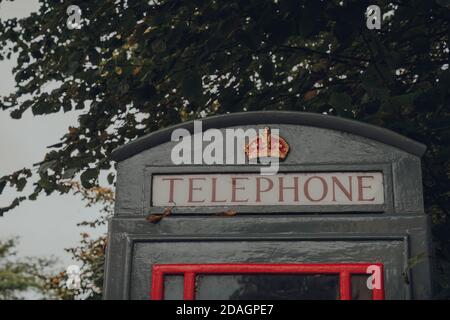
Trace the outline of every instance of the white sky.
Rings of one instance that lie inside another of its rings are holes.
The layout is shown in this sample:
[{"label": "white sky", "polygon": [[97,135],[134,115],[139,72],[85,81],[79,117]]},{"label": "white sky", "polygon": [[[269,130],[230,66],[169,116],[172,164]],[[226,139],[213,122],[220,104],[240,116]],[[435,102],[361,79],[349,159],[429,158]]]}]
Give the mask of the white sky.
[{"label": "white sky", "polygon": [[[86,231],[94,235],[106,232],[106,227],[100,228],[94,231],[88,228],[82,228],[75,226],[78,222],[95,219],[99,208],[86,208],[84,203],[79,196],[56,194],[48,197],[43,195],[35,201],[25,201],[17,208],[0,217],[0,239],[4,240],[13,236],[20,236],[20,243],[18,249],[18,256],[45,256],[54,255],[61,259],[61,268],[71,264],[70,255],[63,250],[66,248],[76,246],[80,239],[80,233]],[[59,138],[66,133],[70,125],[74,125],[80,112],[60,113],[38,117],[33,117],[31,112],[27,112],[21,120],[14,120],[9,117],[9,111],[0,111],[0,177],[4,175],[25,167],[31,167],[33,163],[41,161],[46,151],[46,146],[59,142]],[[12,2],[5,2],[0,5],[0,19],[15,17],[24,17],[38,9],[38,0],[16,0]],[[7,95],[13,91],[15,86],[12,70],[16,61],[0,61],[0,95]],[[16,195],[6,187],[0,198],[0,207],[8,205]]]}]

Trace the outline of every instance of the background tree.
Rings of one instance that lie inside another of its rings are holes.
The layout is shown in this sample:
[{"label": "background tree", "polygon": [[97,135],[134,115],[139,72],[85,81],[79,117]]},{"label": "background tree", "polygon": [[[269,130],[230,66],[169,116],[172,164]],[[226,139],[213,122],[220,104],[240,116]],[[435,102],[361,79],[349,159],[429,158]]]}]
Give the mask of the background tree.
[{"label": "background tree", "polygon": [[[65,249],[71,254],[73,262],[80,267],[80,287],[74,289],[68,288],[66,284],[68,279],[67,270],[46,277],[43,290],[46,294],[58,299],[70,300],[81,299],[97,300],[102,298],[102,294],[106,245],[107,241],[106,235],[93,239],[86,233],[82,233],[80,243],[77,247]],[[108,188],[94,187],[89,189],[83,188],[79,183],[71,181],[66,184],[77,194],[80,194],[88,207],[95,205],[102,205],[101,214],[99,218],[94,221],[80,223],[79,226],[86,226],[94,228],[105,224],[107,220],[112,214],[112,210],[114,202],[114,192]]]},{"label": "background tree", "polygon": [[[96,187],[100,172],[108,172],[108,182],[114,184],[110,154],[114,148],[140,136],[166,126],[211,114],[268,109],[318,112],[355,119],[389,128],[428,145],[423,165],[426,211],[433,219],[441,296],[450,296],[450,225],[449,220],[450,198],[449,40],[450,6],[448,0],[374,0],[370,1],[358,0],[200,1],[154,0],[117,1],[113,0],[76,1],[82,10],[81,30],[69,30],[66,25],[68,3],[52,0],[42,0],[39,12],[21,20],[13,19],[0,22],[0,58],[9,58],[12,52],[18,52],[18,63],[14,71],[17,84],[14,94],[0,98],[0,107],[18,120],[27,109],[38,115],[83,108],[78,125],[69,129],[59,142],[52,146],[39,165],[34,191],[30,196],[21,193],[32,174],[28,167],[0,179],[0,193],[6,185],[17,188],[18,196],[10,206],[0,209],[1,215],[28,198],[34,200],[39,194],[66,193],[72,189],[65,183],[69,179],[78,179],[84,188]],[[383,21],[381,30],[367,30],[364,14],[368,5],[378,4],[383,13],[391,13]]]},{"label": "background tree", "polygon": [[17,259],[15,256],[16,252],[14,250],[17,244],[17,239],[10,239],[5,241],[0,241],[0,300],[23,299],[27,294],[29,295],[33,293],[45,298],[47,296],[45,292],[46,281],[46,277],[48,277],[49,268],[54,264],[54,260],[46,259],[31,259],[33,258]]}]

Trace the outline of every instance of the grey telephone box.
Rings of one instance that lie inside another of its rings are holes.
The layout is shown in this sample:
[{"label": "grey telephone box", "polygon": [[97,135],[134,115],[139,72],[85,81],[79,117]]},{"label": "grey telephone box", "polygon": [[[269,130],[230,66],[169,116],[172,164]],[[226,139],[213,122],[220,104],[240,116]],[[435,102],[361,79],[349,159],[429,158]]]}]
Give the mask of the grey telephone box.
[{"label": "grey telephone box", "polygon": [[[388,130],[358,122],[325,115],[294,112],[266,112],[262,111],[230,114],[202,119],[200,136],[192,121],[149,134],[116,150],[112,156],[118,163],[115,213],[109,224],[109,229],[104,294],[106,299],[431,299],[430,232],[423,205],[421,170],[421,157],[425,151],[425,146]],[[214,156],[224,161],[206,165],[204,159],[196,158],[213,139],[201,136],[208,131],[225,138],[253,129],[258,134],[248,137],[245,148],[238,144],[231,149],[223,142],[223,152],[215,149]],[[173,158],[182,139],[172,142],[172,134],[177,128],[192,148],[191,163],[175,164]],[[263,154],[269,157],[276,147],[279,167],[275,173],[262,174],[263,163],[249,161]],[[147,215],[162,213],[168,215],[156,223],[148,222]],[[240,152],[245,154],[246,163],[234,163]],[[233,160],[228,159],[230,150],[234,150]]]}]

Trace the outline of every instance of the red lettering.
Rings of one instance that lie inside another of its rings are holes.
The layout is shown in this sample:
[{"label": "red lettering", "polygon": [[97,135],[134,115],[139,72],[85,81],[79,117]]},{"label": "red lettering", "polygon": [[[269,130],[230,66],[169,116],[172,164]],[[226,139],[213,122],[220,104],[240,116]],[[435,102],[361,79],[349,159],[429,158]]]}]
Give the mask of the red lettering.
[{"label": "red lettering", "polygon": [[358,176],[358,200],[361,201],[374,201],[375,199],[376,198],[366,199],[365,200],[364,193],[364,189],[370,189],[372,188],[371,184],[370,186],[364,185],[364,183],[363,179],[367,179],[369,178],[373,180],[374,178],[374,176]]},{"label": "red lettering", "polygon": [[294,186],[292,187],[285,187],[284,184],[284,177],[279,177],[279,201],[282,202],[284,201],[284,190],[294,190],[294,201],[297,202],[299,201],[299,197],[298,195],[299,193],[298,188],[299,190],[298,181],[298,177],[294,177]]},{"label": "red lettering", "polygon": [[236,181],[239,180],[247,180],[250,178],[246,177],[232,177],[232,202],[248,202],[248,199],[244,200],[238,200],[237,198],[236,191],[239,190],[245,190],[245,188],[243,187],[237,187],[237,185]]},{"label": "red lettering", "polygon": [[161,180],[165,181],[169,181],[169,203],[174,203],[173,197],[174,195],[174,182],[178,180],[179,181],[185,180],[182,178],[164,178]]},{"label": "red lettering", "polygon": [[[271,179],[264,177],[257,177],[256,180],[256,202],[261,202],[261,193],[270,191],[273,187],[273,182]],[[268,185],[266,189],[264,190],[261,189],[261,180],[263,180],[263,179],[268,182]]]},{"label": "red lettering", "polygon": [[[315,202],[319,202],[321,201],[327,196],[328,192],[328,187],[326,182],[324,178],[318,176],[314,176],[307,179],[304,186],[304,191],[306,198],[310,201]],[[321,197],[317,199],[313,199],[310,194],[309,187],[309,183],[314,179],[318,179],[322,184],[322,195]]]},{"label": "red lettering", "polygon": [[339,181],[337,177],[333,176],[332,178],[333,196],[333,201],[336,201],[336,186],[340,187],[339,188],[351,202],[353,198],[352,189],[352,176],[348,176],[349,182],[349,190],[345,189],[345,188],[341,182]]},{"label": "red lettering", "polygon": [[226,202],[226,200],[218,200],[216,199],[217,187],[217,177],[213,177],[212,180],[212,198],[211,202]]},{"label": "red lettering", "polygon": [[206,200],[193,200],[193,191],[201,191],[202,189],[203,188],[194,187],[194,181],[197,180],[201,181],[202,179],[204,182],[205,178],[191,178],[193,177],[189,178],[189,197],[188,202],[195,203],[201,203],[205,201]]}]

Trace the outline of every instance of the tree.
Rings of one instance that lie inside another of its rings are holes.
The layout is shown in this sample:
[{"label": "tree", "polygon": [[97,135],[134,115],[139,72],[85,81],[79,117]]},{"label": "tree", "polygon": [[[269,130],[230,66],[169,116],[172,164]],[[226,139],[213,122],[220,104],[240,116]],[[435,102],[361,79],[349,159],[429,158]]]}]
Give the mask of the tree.
[{"label": "tree", "polygon": [[[80,265],[80,284],[79,288],[68,288],[67,283],[68,277],[67,270],[46,277],[43,291],[48,295],[54,298],[67,300],[82,299],[96,300],[101,299],[102,295],[104,269],[106,245],[107,241],[106,235],[101,236],[96,239],[92,239],[87,233],[81,233],[82,238],[80,243],[77,247],[65,249],[72,255],[72,259]],[[104,205],[101,211],[102,215],[97,220],[90,222],[82,222],[79,225],[95,228],[106,223],[107,218],[111,217],[114,200],[114,194],[111,189],[95,187],[90,189],[86,189],[76,182],[72,182],[68,185],[74,190],[76,194],[80,194],[86,202],[88,206],[99,204]]]},{"label": "tree", "polygon": [[17,244],[17,239],[10,239],[5,241],[0,241],[0,300],[4,300],[19,299],[23,298],[25,293],[32,293],[45,297],[44,291],[46,274],[45,273],[51,265],[53,265],[54,261],[49,259],[34,259],[30,258],[20,259],[16,259],[14,249]]},{"label": "tree", "polygon": [[70,288],[66,285],[69,277],[67,270],[52,275],[48,275],[45,279],[45,283],[42,289],[46,294],[54,299],[71,300],[98,300],[102,298],[103,278],[104,270],[106,239],[106,235],[100,237],[96,239],[91,239],[87,233],[83,233],[81,243],[76,247],[65,250],[72,254],[73,259],[81,263],[80,274],[80,287]]},{"label": "tree", "polygon": [[[0,193],[7,184],[17,189],[19,195],[10,206],[0,209],[0,215],[15,207],[27,197],[32,200],[42,193],[69,192],[66,179],[78,179],[85,188],[96,186],[100,172],[110,172],[112,165],[110,154],[114,148],[147,133],[172,124],[213,114],[266,109],[320,112],[359,120],[392,129],[429,146],[423,162],[426,209],[436,223],[433,229],[441,277],[449,276],[450,248],[450,225],[448,221],[450,206],[450,109],[448,104],[450,83],[449,58],[450,6],[448,0],[379,0],[375,1],[345,0],[213,1],[176,1],[122,1],[105,0],[77,2],[82,11],[81,29],[70,30],[66,27],[67,5],[55,0],[41,0],[41,10],[27,18],[0,21],[0,58],[9,58],[12,52],[18,52],[18,63],[14,71],[17,85],[14,93],[0,99],[0,107],[18,119],[28,109],[36,115],[79,109],[85,110],[76,127],[71,127],[58,143],[52,145],[40,164],[33,194],[26,196],[21,193],[32,174],[28,167],[0,178]],[[366,29],[365,10],[371,4],[379,5],[383,13],[392,13],[384,19],[380,30]],[[450,279],[440,278],[442,294],[450,296]],[[114,183],[114,173],[109,173],[108,181]],[[57,87],[46,90],[48,82]]]}]

